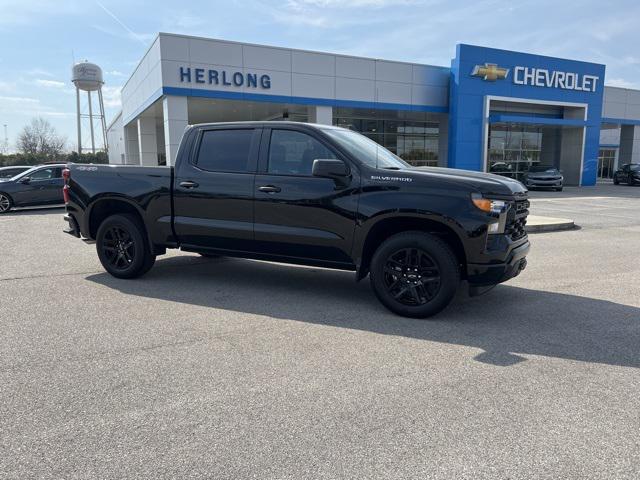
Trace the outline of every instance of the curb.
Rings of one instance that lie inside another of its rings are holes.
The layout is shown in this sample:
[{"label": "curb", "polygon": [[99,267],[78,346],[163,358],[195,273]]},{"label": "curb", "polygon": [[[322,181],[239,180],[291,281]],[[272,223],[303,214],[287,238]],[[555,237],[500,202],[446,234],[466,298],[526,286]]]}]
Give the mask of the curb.
[{"label": "curb", "polygon": [[526,225],[526,229],[527,233],[536,233],[571,230],[577,228],[573,220],[569,219],[564,219],[530,216],[532,223]]}]

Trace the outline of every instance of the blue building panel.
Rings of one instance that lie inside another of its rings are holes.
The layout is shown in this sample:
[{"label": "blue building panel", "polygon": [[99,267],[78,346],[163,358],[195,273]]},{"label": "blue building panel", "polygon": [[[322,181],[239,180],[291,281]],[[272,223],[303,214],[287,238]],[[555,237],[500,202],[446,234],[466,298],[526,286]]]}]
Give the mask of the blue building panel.
[{"label": "blue building panel", "polygon": [[[486,111],[487,97],[503,97],[508,100],[536,103],[580,104],[586,107],[587,118],[569,118],[556,121],[539,119],[538,124],[553,124],[584,128],[584,153],[581,181],[582,185],[594,185],[596,180],[597,160],[605,75],[604,65],[469,45],[459,43],[451,67],[449,117],[449,167],[483,170],[486,145],[486,128],[490,112]],[[521,123],[532,123],[534,120],[524,118]]]}]

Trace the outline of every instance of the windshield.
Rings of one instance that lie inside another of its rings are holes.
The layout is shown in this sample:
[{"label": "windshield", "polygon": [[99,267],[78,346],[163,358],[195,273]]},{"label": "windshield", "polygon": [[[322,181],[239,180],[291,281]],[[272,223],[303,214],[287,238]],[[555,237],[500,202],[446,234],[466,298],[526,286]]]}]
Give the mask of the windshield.
[{"label": "windshield", "polygon": [[0,169],[0,179],[5,180],[11,180],[27,170],[29,170],[29,168],[11,167],[13,168]]},{"label": "windshield", "polygon": [[342,146],[351,154],[364,164],[377,168],[397,170],[410,168],[412,167],[400,158],[374,141],[356,132],[344,129],[332,128],[325,128],[323,131]]},{"label": "windshield", "polygon": [[640,171],[640,164],[631,164],[630,166],[630,170],[635,171]]},{"label": "windshield", "polygon": [[529,169],[530,172],[546,172],[557,171],[557,168],[553,166],[543,166],[537,165],[539,166],[531,166]]},{"label": "windshield", "polygon": [[7,180],[16,180],[22,177],[26,176],[31,172],[32,172],[38,168],[36,167],[32,167],[27,169],[26,170],[21,172],[10,178]]}]

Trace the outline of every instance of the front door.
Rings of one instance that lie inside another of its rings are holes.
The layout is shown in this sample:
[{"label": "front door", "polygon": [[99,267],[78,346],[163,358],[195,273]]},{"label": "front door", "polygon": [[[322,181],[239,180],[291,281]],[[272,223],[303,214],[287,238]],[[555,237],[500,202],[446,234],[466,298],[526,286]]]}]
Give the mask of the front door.
[{"label": "front door", "polygon": [[255,184],[255,236],[257,248],[263,253],[294,258],[302,258],[334,263],[349,263],[357,209],[357,196],[352,194],[359,183],[358,172],[352,168],[352,174],[346,185],[337,183],[331,179],[311,176],[313,161],[317,159],[336,159],[340,156],[321,138],[304,131],[296,130],[295,126],[265,129],[263,136],[260,165]]},{"label": "front door", "polygon": [[262,130],[258,128],[234,127],[221,127],[205,128],[199,131],[191,156],[185,156],[178,165],[174,181],[174,219],[175,231],[182,246],[186,249],[192,248],[196,250],[214,249],[244,251],[251,249],[253,238],[253,188],[260,138]]}]

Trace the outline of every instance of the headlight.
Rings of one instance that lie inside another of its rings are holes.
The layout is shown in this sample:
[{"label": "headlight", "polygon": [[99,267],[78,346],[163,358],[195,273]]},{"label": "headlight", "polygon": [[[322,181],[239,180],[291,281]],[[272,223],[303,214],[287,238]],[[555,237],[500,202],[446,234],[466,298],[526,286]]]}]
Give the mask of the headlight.
[{"label": "headlight", "polygon": [[472,201],[476,207],[485,212],[497,216],[506,211],[508,206],[507,202],[500,200],[495,200],[484,198],[478,194],[472,194]]},{"label": "headlight", "polygon": [[503,200],[489,199],[483,197],[479,194],[472,194],[472,201],[477,208],[488,214],[492,217],[490,222],[487,226],[487,232],[490,234],[504,234],[505,229],[507,214],[510,207],[509,203]]}]

